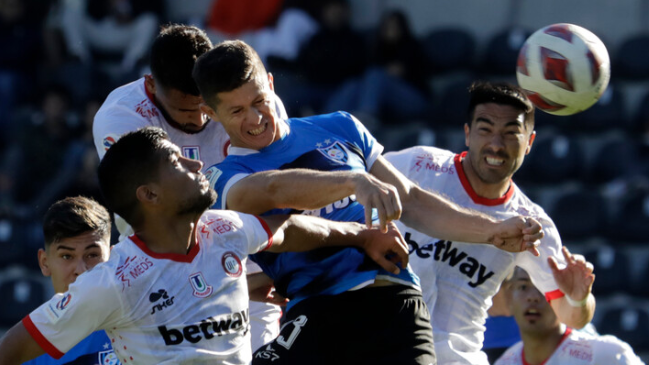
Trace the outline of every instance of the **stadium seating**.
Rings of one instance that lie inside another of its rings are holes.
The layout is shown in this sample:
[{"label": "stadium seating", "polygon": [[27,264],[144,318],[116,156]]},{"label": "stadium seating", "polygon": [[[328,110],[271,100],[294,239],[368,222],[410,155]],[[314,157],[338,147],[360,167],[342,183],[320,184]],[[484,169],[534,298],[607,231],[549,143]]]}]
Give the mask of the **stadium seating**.
[{"label": "stadium seating", "polygon": [[40,273],[17,266],[13,266],[6,269],[0,273],[0,296],[3,300],[2,310],[0,310],[0,327],[9,327],[20,321],[23,317],[43,303],[54,294],[48,279],[44,278]]},{"label": "stadium seating", "polygon": [[454,28],[447,28],[443,29],[435,29],[423,37],[422,44],[429,59],[432,72],[436,74],[460,70],[470,70],[474,68],[475,57],[476,53],[476,41],[470,33],[464,29]]},{"label": "stadium seating", "polygon": [[645,309],[624,303],[624,304],[612,306],[606,309],[599,321],[597,328],[600,334],[611,334],[625,341],[637,352],[649,350],[649,314]]},{"label": "stadium seating", "polygon": [[607,245],[589,250],[583,253],[587,261],[592,263],[596,269],[596,273],[597,277],[593,286],[593,292],[597,297],[601,295],[609,295],[618,292],[627,292],[630,288],[630,264],[627,255],[620,250],[617,250],[611,246]]}]

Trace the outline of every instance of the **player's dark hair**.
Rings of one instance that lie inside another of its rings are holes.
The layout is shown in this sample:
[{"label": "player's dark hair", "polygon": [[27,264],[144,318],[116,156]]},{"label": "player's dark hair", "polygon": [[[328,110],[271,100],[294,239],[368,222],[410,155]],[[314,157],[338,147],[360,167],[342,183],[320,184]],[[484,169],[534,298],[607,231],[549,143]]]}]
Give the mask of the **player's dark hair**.
[{"label": "player's dark hair", "polygon": [[99,185],[107,206],[111,211],[121,216],[132,226],[136,226],[141,220],[140,206],[136,194],[138,187],[157,180],[158,176],[160,163],[166,155],[159,152],[164,148],[162,141],[169,140],[167,133],[159,127],[146,127],[139,130],[125,134],[107,151],[98,168]]},{"label": "player's dark hair", "polygon": [[471,122],[477,105],[488,103],[494,103],[504,105],[508,105],[518,109],[525,113],[525,124],[530,132],[534,129],[534,107],[523,89],[517,86],[507,83],[494,83],[479,81],[474,83],[469,87],[470,99],[468,113],[468,123],[471,127]]},{"label": "player's dark hair", "polygon": [[43,222],[43,230],[46,250],[52,244],[67,238],[75,237],[82,234],[90,232],[95,232],[106,242],[110,242],[111,226],[111,221],[110,216],[107,210],[93,199],[81,196],[69,197],[58,201],[51,206],[45,214]]},{"label": "player's dark hair", "polygon": [[266,77],[266,70],[261,60],[255,50],[243,41],[236,40],[234,41],[226,41],[218,44],[211,50],[200,57],[194,66],[193,77],[206,103],[214,109],[219,100],[216,100],[216,95],[221,92],[228,92],[238,88],[257,77]]},{"label": "player's dark hair", "polygon": [[163,87],[177,89],[183,93],[198,96],[199,91],[192,78],[192,70],[197,59],[212,48],[212,44],[206,33],[197,27],[177,24],[172,24],[163,27],[153,43],[150,55],[150,65],[152,74],[157,83],[160,83]]}]

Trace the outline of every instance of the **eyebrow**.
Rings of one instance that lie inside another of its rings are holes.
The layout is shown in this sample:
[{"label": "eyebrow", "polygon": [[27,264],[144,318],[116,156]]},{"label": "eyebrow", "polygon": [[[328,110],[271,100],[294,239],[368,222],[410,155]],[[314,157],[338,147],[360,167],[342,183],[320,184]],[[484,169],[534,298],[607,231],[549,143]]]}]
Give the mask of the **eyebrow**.
[{"label": "eyebrow", "polygon": [[[57,252],[58,250],[75,251],[75,249],[74,248],[62,245],[60,245],[56,247]],[[93,248],[100,248],[100,245],[96,243],[92,243],[84,248],[84,250],[90,249]]]},{"label": "eyebrow", "polygon": [[[517,120],[513,120],[508,122],[505,124],[505,127],[512,126],[525,126],[525,123]],[[479,117],[476,119],[476,123],[483,122],[493,126],[495,123],[490,120],[483,117]]]}]

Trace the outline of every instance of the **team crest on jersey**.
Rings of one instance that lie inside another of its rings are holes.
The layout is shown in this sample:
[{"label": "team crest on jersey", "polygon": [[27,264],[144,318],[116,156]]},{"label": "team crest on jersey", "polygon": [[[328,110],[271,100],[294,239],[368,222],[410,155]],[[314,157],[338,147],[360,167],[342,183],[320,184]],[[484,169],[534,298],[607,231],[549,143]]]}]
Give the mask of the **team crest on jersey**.
[{"label": "team crest on jersey", "polygon": [[[320,142],[316,146],[318,151],[328,158],[338,163],[342,164],[346,163],[348,159],[348,155],[346,149],[340,142],[336,141],[334,143],[324,147],[320,147]],[[332,142],[329,140],[325,140],[325,144]]]},{"label": "team crest on jersey", "polygon": [[189,278],[190,283],[193,289],[193,296],[200,298],[205,298],[211,295],[213,291],[213,287],[207,284],[204,279],[201,272],[197,272],[199,273],[192,274]]},{"label": "team crest on jersey", "polygon": [[105,152],[106,151],[114,144],[115,144],[119,137],[113,134],[108,134],[103,140],[103,144]]},{"label": "team crest on jersey", "polygon": [[184,157],[195,160],[200,160],[200,150],[199,146],[183,146],[182,149],[182,153]]},{"label": "team crest on jersey", "polygon": [[222,265],[227,275],[233,277],[238,277],[242,275],[243,267],[240,258],[236,254],[232,252],[226,252],[222,258]]},{"label": "team crest on jersey", "polygon": [[114,352],[114,350],[110,349],[112,350],[103,351],[99,352],[98,355],[99,364],[102,365],[117,365],[121,364],[117,356]]}]

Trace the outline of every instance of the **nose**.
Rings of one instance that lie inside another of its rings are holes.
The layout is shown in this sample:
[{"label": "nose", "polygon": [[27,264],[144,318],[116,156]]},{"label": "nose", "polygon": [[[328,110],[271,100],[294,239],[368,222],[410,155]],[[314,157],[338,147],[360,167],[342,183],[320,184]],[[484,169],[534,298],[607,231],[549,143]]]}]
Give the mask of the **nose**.
[{"label": "nose", "polygon": [[199,160],[190,159],[188,158],[182,157],[184,164],[186,168],[193,172],[197,172],[201,170],[203,166],[203,162]]},{"label": "nose", "polygon": [[503,138],[500,134],[496,133],[494,133],[491,138],[490,141],[490,146],[494,148],[495,149],[500,149],[504,148]]},{"label": "nose", "polygon": [[529,290],[527,294],[527,301],[531,303],[538,303],[544,298],[543,296],[538,290],[534,289],[535,290]]},{"label": "nose", "polygon": [[88,268],[85,261],[83,259],[79,258],[76,263],[74,272],[75,276],[78,276],[85,272]]}]

